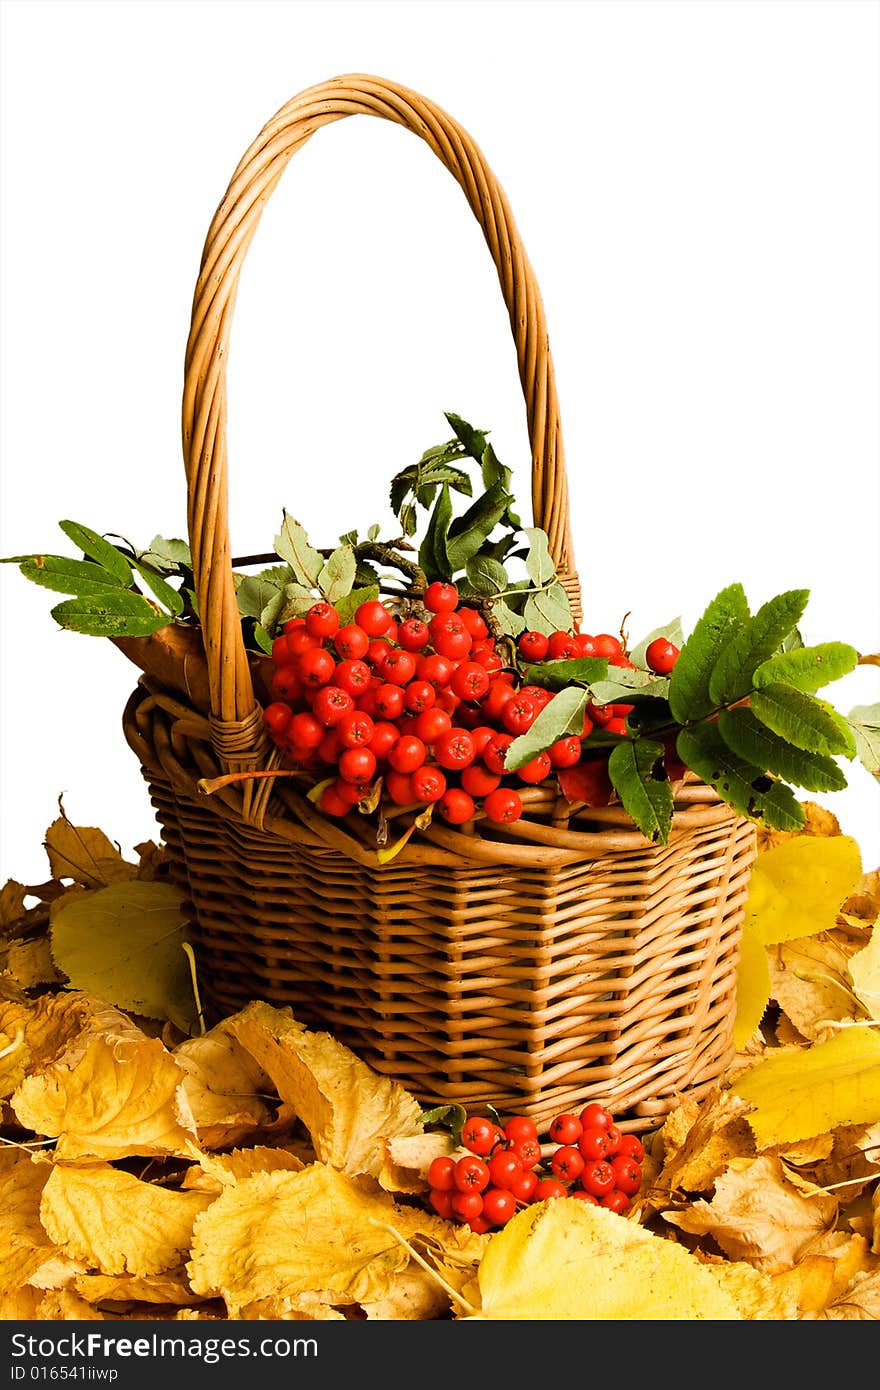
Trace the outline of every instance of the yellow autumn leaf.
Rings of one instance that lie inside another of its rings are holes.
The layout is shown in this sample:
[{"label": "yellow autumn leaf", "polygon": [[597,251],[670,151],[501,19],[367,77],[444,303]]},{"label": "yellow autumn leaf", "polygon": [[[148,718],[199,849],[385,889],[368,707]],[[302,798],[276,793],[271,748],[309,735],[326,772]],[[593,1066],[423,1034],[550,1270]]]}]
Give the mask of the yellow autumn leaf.
[{"label": "yellow autumn leaf", "polygon": [[859,881],[862,873],[861,856],[857,842],[851,837],[843,835],[824,837],[799,834],[758,856],[751,874],[744,924],[765,946],[832,929],[841,905]]},{"label": "yellow autumn leaf", "polygon": [[[735,1158],[754,1155],[755,1146],[747,1118],[749,1105],[729,1090],[719,1087],[705,1099],[702,1105],[694,1108],[696,1113],[685,1134],[677,1137],[680,1141],[670,1145],[661,1169],[648,1192],[648,1198],[656,1206],[661,1192],[691,1193],[708,1191]],[[675,1111],[664,1124],[663,1136],[675,1134]],[[682,1116],[687,1117],[689,1111],[681,1111]]]},{"label": "yellow autumn leaf", "polygon": [[846,1290],[824,1309],[824,1319],[829,1320],[853,1320],[880,1321],[880,1267],[869,1273],[864,1273],[856,1276]]},{"label": "yellow autumn leaf", "polygon": [[880,916],[874,922],[871,936],[868,945],[850,957],[848,968],[853,988],[861,1003],[871,1018],[880,1021]]},{"label": "yellow autumn leaf", "polygon": [[178,1273],[151,1276],[88,1274],[78,1275],[73,1282],[74,1291],[89,1305],[138,1302],[152,1304],[187,1306],[199,1301],[184,1278]]},{"label": "yellow autumn leaf", "polygon": [[255,1001],[222,1025],[269,1075],[280,1097],[291,1106],[308,1131],[318,1158],[346,1173],[378,1175],[383,1165],[383,1144],[389,1137],[422,1133],[421,1105],[399,1082],[381,1075],[327,1033],[311,1031],[295,1020],[290,1009],[280,1009]]},{"label": "yellow autumn leaf", "polygon": [[803,1038],[808,1042],[824,1039],[839,1024],[861,1017],[861,1010],[851,988],[848,968],[850,956],[833,934],[821,933],[817,936],[800,938],[767,949],[771,996]]},{"label": "yellow autumn leaf", "polygon": [[519,1211],[490,1241],[479,1267],[480,1317],[501,1320],[741,1320],[737,1305],[710,1272],[682,1247],[611,1211],[566,1197],[533,1204]]},{"label": "yellow autumn leaf", "polygon": [[194,1120],[199,1141],[206,1149],[227,1148],[249,1137],[269,1119],[274,1089],[269,1078],[253,1058],[221,1024],[202,1036],[187,1039],[173,1050],[173,1057],[184,1073],[183,1088]]},{"label": "yellow autumn leaf", "polygon": [[197,1192],[176,1192],[137,1179],[133,1175],[104,1164],[74,1165],[57,1163],[42,1192],[40,1215],[46,1233],[65,1254],[106,1275],[132,1274],[142,1276],[160,1274],[179,1266],[191,1244],[194,1219],[212,1203],[213,1195]]},{"label": "yellow autumn leaf", "polygon": [[7,973],[18,986],[25,990],[29,990],[44,984],[55,984],[63,982],[63,977],[58,971],[52,958],[50,944],[45,935],[28,940],[11,942],[8,948],[5,968]]},{"label": "yellow autumn leaf", "polygon": [[770,979],[766,948],[758,933],[745,921],[742,930],[737,975],[736,998],[736,1010],[733,1028],[734,1046],[739,1050],[745,1047],[759,1027],[770,999]]},{"label": "yellow autumn leaf", "polygon": [[787,1178],[780,1160],[774,1155],[763,1154],[754,1158],[734,1160],[726,1172],[717,1177],[711,1201],[698,1200],[683,1210],[664,1212],[664,1219],[670,1224],[693,1235],[709,1235],[732,1261],[742,1260],[767,1273],[773,1273],[794,1263],[807,1248],[834,1225],[838,1209],[837,1199],[833,1195],[814,1192],[807,1198]]},{"label": "yellow autumn leaf", "polygon": [[414,1206],[399,1206],[375,1184],[349,1177],[326,1165],[317,1162],[299,1172],[285,1171],[258,1173],[226,1189],[196,1221],[188,1276],[196,1293],[223,1296],[231,1311],[266,1298],[322,1293],[326,1302],[373,1301],[388,1298],[395,1276],[408,1266],[411,1256],[394,1231],[406,1241],[420,1238],[476,1264],[485,1246],[485,1239]]},{"label": "yellow autumn leaf", "polygon": [[36,1134],[57,1139],[56,1151],[60,1158],[91,1156],[111,1160],[137,1155],[191,1154],[195,1141],[195,1128],[182,1087],[184,1074],[159,1039],[149,1038],[132,1027],[123,1036],[110,1031],[93,1034],[72,1042],[50,1066],[26,1076],[9,1101],[20,1124]]},{"label": "yellow autumn leaf", "polygon": [[734,1092],[753,1106],[747,1118],[761,1149],[821,1135],[844,1125],[873,1124],[880,1119],[880,1034],[869,1025],[851,1025],[826,1041],[815,1043],[808,1048],[790,1048],[777,1055],[769,1054],[732,1083]]},{"label": "yellow autumn leaf", "polygon": [[[235,1184],[259,1172],[288,1171],[301,1171],[306,1165],[301,1158],[283,1148],[259,1145],[252,1148],[244,1148],[221,1154],[201,1154],[196,1169],[189,1172],[184,1182],[185,1187],[213,1190],[219,1193],[224,1188]],[[199,1180],[199,1174],[206,1180],[203,1185]]]},{"label": "yellow autumn leaf", "polygon": [[40,1268],[57,1253],[56,1247],[40,1222],[40,1198],[51,1171],[49,1164],[40,1162],[20,1150],[0,1150],[0,1295],[13,1293],[31,1280]]},{"label": "yellow autumn leaf", "polygon": [[698,1249],[694,1257],[711,1266],[712,1276],[729,1295],[745,1320],[776,1320],[795,1319],[798,1315],[798,1303],[797,1290],[743,1261],[735,1261],[716,1256],[708,1257]]},{"label": "yellow autumn leaf", "polygon": [[70,993],[45,994],[30,1002],[0,1001],[0,1055],[0,1098],[7,1099],[30,1071],[45,1068],[78,1035],[92,1011],[86,996]]},{"label": "yellow autumn leaf", "polygon": [[53,878],[60,880],[69,879],[87,888],[99,888],[133,879],[137,872],[137,866],[125,861],[118,847],[99,828],[76,826],[63,814],[47,828],[44,842]]},{"label": "yellow autumn leaf", "polygon": [[63,895],[52,905],[50,935],[53,958],[75,988],[88,992],[143,1017],[172,1020],[185,1034],[194,1030],[198,1014],[189,962],[183,948],[186,937],[186,922],[179,892],[166,882],[126,881],[88,892]]}]

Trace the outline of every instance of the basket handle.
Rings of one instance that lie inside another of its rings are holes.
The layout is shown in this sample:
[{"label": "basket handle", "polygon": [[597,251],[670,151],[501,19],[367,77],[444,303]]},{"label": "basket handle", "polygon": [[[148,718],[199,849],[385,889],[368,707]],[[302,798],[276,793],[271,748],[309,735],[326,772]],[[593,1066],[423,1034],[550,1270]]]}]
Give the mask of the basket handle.
[{"label": "basket handle", "polygon": [[275,113],[242,157],[208,231],[195,292],[186,355],[182,415],[182,443],[188,487],[188,526],[209,678],[214,749],[224,762],[241,764],[264,743],[260,715],[242,635],[231,565],[228,514],[226,363],[231,322],[242,264],[265,204],[292,155],[323,125],[351,115],[374,115],[401,125],[422,138],[456,179],[482,229],[497,270],[514,337],[532,454],[532,507],[535,524],[547,532],[551,555],[577,615],[580,610],[579,582],[574,571],[567,486],[554,375],[541,296],[501,188],[469,134],[433,102],[406,88],[374,76],[347,74],[304,90]]}]

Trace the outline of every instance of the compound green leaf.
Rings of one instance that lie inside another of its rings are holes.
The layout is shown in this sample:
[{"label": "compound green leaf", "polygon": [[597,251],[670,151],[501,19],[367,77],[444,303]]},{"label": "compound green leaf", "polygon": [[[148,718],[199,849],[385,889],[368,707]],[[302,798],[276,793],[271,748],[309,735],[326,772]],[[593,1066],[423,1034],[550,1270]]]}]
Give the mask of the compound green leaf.
[{"label": "compound green leaf", "polygon": [[32,556],[19,565],[21,573],[32,582],[54,591],[66,594],[84,596],[124,587],[122,581],[104,567],[91,561],[83,561],[66,557],[47,555]]},{"label": "compound green leaf", "polygon": [[89,596],[81,596],[67,600],[51,609],[51,614],[62,628],[88,635],[103,636],[145,636],[168,625],[172,620],[167,613],[161,612],[144,597],[120,588]]},{"label": "compound green leaf", "polygon": [[96,561],[118,580],[120,584],[127,586],[131,585],[133,576],[129,562],[116,546],[91,529],[79,523],[66,520],[58,523],[61,529],[87,556]]},{"label": "compound green leaf", "polygon": [[754,685],[758,688],[779,682],[793,686],[803,692],[813,692],[849,673],[858,665],[859,656],[855,648],[844,643],[830,642],[786,652],[777,653],[757,667],[754,673]]},{"label": "compound green leaf", "polygon": [[671,784],[662,764],[665,746],[646,739],[634,740],[626,738],[619,743],[611,751],[608,762],[609,775],[625,809],[644,836],[654,842],[667,843],[672,820],[673,796]]},{"label": "compound green leaf", "polygon": [[749,701],[749,708],[764,725],[796,748],[825,755],[852,757],[856,751],[852,736],[840,717],[824,703],[792,686],[778,682],[753,692]]},{"label": "compound green leaf", "polygon": [[790,787],[767,776],[764,770],[739,757],[730,749],[714,724],[702,724],[679,732],[676,743],[679,758],[703,780],[713,787],[724,800],[742,815],[750,819],[759,820],[771,827],[789,831],[802,829],[805,818],[804,811]]},{"label": "compound green leaf", "polygon": [[795,747],[770,729],[758,719],[750,708],[740,706],[720,713],[718,724],[721,734],[730,749],[742,759],[782,778],[786,781],[809,791],[836,791],[847,787],[846,778],[837,764],[830,757]]},{"label": "compound green leaf", "polygon": [[779,595],[765,603],[759,610],[723,647],[712,671],[709,682],[709,698],[715,706],[734,702],[746,696],[752,688],[754,669],[772,655],[796,626],[805,609],[809,594],[809,590],[792,590]]},{"label": "compound green leaf", "polygon": [[711,601],[682,647],[670,678],[669,701],[674,720],[681,724],[704,717],[714,707],[708,691],[710,678],[724,644],[745,626],[749,619],[749,607],[742,585],[736,582],[723,590]]}]

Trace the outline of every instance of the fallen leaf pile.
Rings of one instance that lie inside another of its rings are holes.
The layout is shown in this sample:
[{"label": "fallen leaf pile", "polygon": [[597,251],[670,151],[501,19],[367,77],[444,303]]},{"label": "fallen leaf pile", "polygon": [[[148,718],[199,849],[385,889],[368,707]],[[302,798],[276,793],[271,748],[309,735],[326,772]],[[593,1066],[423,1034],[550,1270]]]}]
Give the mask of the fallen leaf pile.
[{"label": "fallen leaf pile", "polygon": [[197,966],[160,846],[140,845],[129,863],[101,830],[73,825],[62,811],[44,837],[51,877],[41,885],[4,884],[0,904],[0,1319],[125,1319],[504,1319],[822,1320],[880,1318],[880,930],[880,872],[863,873],[857,848],[831,815],[808,803],[804,833],[761,835],[744,926],[734,1064],[722,1084],[700,1102],[683,1097],[654,1133],[641,1132],[646,1151],[642,1191],[626,1217],[566,1197],[526,1207],[495,1234],[479,1235],[428,1210],[426,1173],[433,1156],[454,1151],[454,1140],[400,1084],[379,1075],[328,1034],[304,1027],[289,1011],[257,1001],[206,1031],[200,1013]]}]

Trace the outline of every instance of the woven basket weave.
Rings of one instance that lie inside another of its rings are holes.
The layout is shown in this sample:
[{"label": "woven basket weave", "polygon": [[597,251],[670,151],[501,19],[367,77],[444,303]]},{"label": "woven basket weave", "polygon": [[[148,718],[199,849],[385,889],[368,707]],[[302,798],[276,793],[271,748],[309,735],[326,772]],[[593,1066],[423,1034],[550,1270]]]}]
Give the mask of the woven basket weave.
[{"label": "woven basket weave", "polygon": [[169,665],[161,639],[119,643],[144,672],[126,707],[122,724],[148,784],[174,875],[187,899],[200,983],[210,1017],[220,1017],[256,998],[291,1007],[300,1021],[331,1032],[380,1072],[395,1077],[426,1103],[454,1102],[531,1115],[539,1122],[594,1099],[610,1106],[629,1128],[654,1127],[680,1096],[705,1094],[730,1066],[740,931],[755,848],[754,829],[702,784],[687,777],[678,789],[669,845],[650,845],[618,806],[596,810],[566,802],[549,785],[526,790],[522,820],[502,828],[479,818],[465,827],[429,825],[390,864],[378,864],[373,822],[356,814],[331,822],[283,778],[243,781],[205,797],[197,783],[229,771],[272,769],[277,756],[263,733],[260,661],[245,650],[228,544],[225,363],[239,273],[264,205],[294,152],[323,125],[356,113],[383,117],[421,136],[458,182],[485,235],[509,312],[532,452],[532,508],[577,615],[580,611],[557,400],[542,301],[503,192],[468,133],[432,102],[387,80],[357,75],[338,78],[300,93],[272,118],[243,157],[210,226],[195,294],[185,369],[182,429],[188,493],[188,524],[202,630],[180,631],[183,655]]}]

